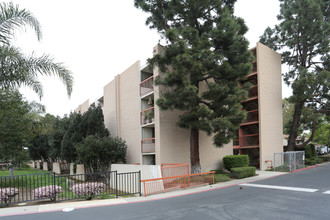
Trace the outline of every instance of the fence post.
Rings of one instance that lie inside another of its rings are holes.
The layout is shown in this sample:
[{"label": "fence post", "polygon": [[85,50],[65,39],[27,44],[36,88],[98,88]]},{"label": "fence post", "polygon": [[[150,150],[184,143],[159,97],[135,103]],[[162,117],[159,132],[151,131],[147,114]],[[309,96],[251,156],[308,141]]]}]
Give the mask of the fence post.
[{"label": "fence post", "polygon": [[273,167],[274,165],[273,170],[274,171],[276,171],[275,165],[276,163],[276,153],[274,153],[274,161],[273,159],[274,163]]},{"label": "fence post", "polygon": [[55,196],[54,197],[54,202],[56,202],[56,195],[57,197],[56,192],[56,184],[55,186],[56,182],[56,179],[55,181],[56,175],[55,177],[55,172],[53,172],[53,191]]},{"label": "fence post", "polygon": [[145,198],[147,195],[146,192],[147,194],[146,187],[146,182],[144,182],[144,194]]},{"label": "fence post", "polygon": [[302,157],[303,161],[302,164],[303,162],[303,167],[301,168],[305,168],[305,151],[303,151],[303,159]]},{"label": "fence post", "polygon": [[117,184],[118,180],[118,177],[117,170],[113,172],[115,172],[115,186],[116,198],[118,198],[118,182]]},{"label": "fence post", "polygon": [[139,170],[139,195],[141,198],[141,170]]},{"label": "fence post", "polygon": [[189,164],[187,165],[188,175],[188,181],[187,179],[188,183],[188,187],[190,187],[190,175]]},{"label": "fence post", "polygon": [[292,154],[290,151],[289,156],[289,161],[290,173],[292,170]]},{"label": "fence post", "polygon": [[296,154],[297,156],[297,152],[295,152],[294,155],[294,170],[298,169],[297,168],[296,165],[297,159]]}]

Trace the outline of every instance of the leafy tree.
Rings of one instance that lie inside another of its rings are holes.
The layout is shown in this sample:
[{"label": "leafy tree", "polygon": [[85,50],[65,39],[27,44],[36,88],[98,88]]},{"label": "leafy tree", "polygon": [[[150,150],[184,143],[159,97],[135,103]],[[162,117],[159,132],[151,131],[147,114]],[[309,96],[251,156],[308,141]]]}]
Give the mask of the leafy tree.
[{"label": "leafy tree", "polygon": [[29,152],[31,159],[36,160],[49,161],[49,155],[50,145],[49,143],[50,135],[46,134],[39,134],[41,135],[37,135],[31,142],[29,148]]},{"label": "leafy tree", "polygon": [[72,113],[69,118],[70,123],[62,141],[61,150],[62,157],[69,162],[73,162],[76,160],[77,156],[75,145],[79,143],[86,137],[90,135],[100,138],[109,136],[109,131],[105,127],[104,122],[104,118],[103,113],[101,107],[90,107],[87,112],[82,115],[76,113]]},{"label": "leafy tree", "polygon": [[50,140],[50,149],[49,156],[52,161],[55,161],[61,158],[61,144],[65,134],[69,127],[70,123],[69,118],[66,116],[62,117],[64,118],[57,117],[53,126],[54,131]]},{"label": "leafy tree", "polygon": [[330,127],[329,116],[328,119],[325,117],[324,117],[321,123],[320,122],[315,132],[315,136],[313,142],[330,147]]},{"label": "leafy tree", "polygon": [[[289,98],[289,102],[294,104],[294,110],[289,132],[288,150],[303,149],[313,138],[317,124],[322,114],[329,114],[329,97],[330,79],[329,74],[330,61],[329,44],[330,34],[329,9],[330,11],[329,1],[325,0],[280,0],[280,15],[278,15],[279,25],[276,25],[274,29],[268,27],[261,38],[260,41],[270,47],[281,52],[282,56],[282,62],[290,66],[289,71],[283,74],[285,83],[293,89],[293,95]],[[308,113],[313,120],[311,121],[312,130],[310,138],[300,145],[296,145],[296,139],[303,124],[301,119],[304,109],[308,109]]]},{"label": "leafy tree", "polygon": [[31,137],[29,129],[32,123],[29,117],[29,113],[31,108],[27,101],[25,101],[20,93],[16,90],[0,90],[0,160],[7,162],[15,160],[20,160],[19,155],[22,155],[23,147],[27,145],[30,138]]},{"label": "leafy tree", "polygon": [[113,138],[109,136],[101,137],[92,136],[90,135],[83,139],[84,140],[76,145],[79,162],[84,164],[87,170],[91,172],[95,172],[102,171],[107,169],[111,163],[126,162],[126,151],[127,147],[125,142],[120,138]]},{"label": "leafy tree", "polygon": [[70,121],[69,126],[63,137],[61,144],[61,157],[67,161],[68,162],[73,162],[75,161],[77,157],[76,153],[75,144],[76,144],[82,141],[84,136],[83,136],[81,128],[81,124],[82,116],[79,114],[75,113],[71,113],[69,118]]},{"label": "leafy tree", "polygon": [[182,111],[177,124],[183,128],[190,129],[190,154],[192,173],[201,171],[199,155],[199,130],[204,131],[209,135],[213,134],[214,145],[220,147],[230,142],[238,128],[240,123],[245,117],[246,113],[242,110],[241,101],[246,98],[246,88],[239,88],[239,81],[244,79],[251,70],[252,55],[248,49],[248,42],[243,35],[248,31],[243,19],[233,16],[235,0],[184,0],[180,1],[176,0],[135,0],[135,6],[150,14],[146,22],[149,27],[157,30],[166,42],[163,53],[159,54],[148,60],[151,65],[159,67],[160,73],[155,82],[163,88],[160,92],[160,98],[156,101],[161,110],[170,110],[177,109]]},{"label": "leafy tree", "polygon": [[44,55],[40,57],[30,56],[26,56],[17,48],[11,45],[11,41],[15,34],[15,30],[21,28],[29,27],[33,28],[38,39],[41,39],[41,32],[39,23],[32,13],[25,9],[21,9],[17,6],[15,6],[11,3],[0,3],[0,89],[15,88],[25,85],[33,89],[39,96],[41,98],[43,94],[42,87],[36,76],[39,74],[50,76],[58,76],[66,86],[68,95],[70,96],[72,91],[73,78],[71,72],[59,63],[55,63],[53,59],[48,55]]},{"label": "leafy tree", "polygon": [[[314,122],[318,122],[321,121],[317,118],[315,118],[315,115],[311,109],[304,106],[302,109],[300,121],[300,125],[297,131],[297,136],[300,136],[304,134],[304,131],[311,130],[313,129],[314,123]],[[294,110],[294,104],[290,102],[288,98],[286,98],[282,100],[283,114],[283,133],[286,134],[290,134],[290,131],[293,120]]]},{"label": "leafy tree", "polygon": [[86,137],[90,135],[101,137],[110,136],[109,131],[105,128],[104,121],[104,117],[102,109],[99,105],[98,107],[89,107],[89,108],[82,116],[81,127],[83,136]]},{"label": "leafy tree", "polygon": [[45,116],[38,115],[34,117],[38,120],[33,122],[33,131],[34,137],[31,142],[29,148],[29,152],[32,159],[37,160],[41,159],[45,161],[56,161],[61,158],[61,143],[66,132],[69,126],[69,118],[66,116],[62,118],[54,116],[50,114],[46,114]]}]

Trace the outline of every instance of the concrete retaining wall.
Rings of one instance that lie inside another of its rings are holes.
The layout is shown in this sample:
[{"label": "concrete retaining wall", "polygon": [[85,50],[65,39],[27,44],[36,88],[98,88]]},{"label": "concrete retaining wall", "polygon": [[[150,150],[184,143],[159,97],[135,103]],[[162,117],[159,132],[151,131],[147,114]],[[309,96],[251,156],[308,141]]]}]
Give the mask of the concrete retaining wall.
[{"label": "concrete retaining wall", "polygon": [[57,174],[61,174],[60,165],[60,163],[56,162],[54,162],[53,165],[53,172],[55,172]]},{"label": "concrete retaining wall", "polygon": [[[121,164],[112,164],[111,167],[111,171],[117,171],[117,173],[136,172],[141,171],[141,180],[148,179],[161,178],[161,166],[159,165],[141,165]],[[158,188],[163,189],[164,189],[163,181],[159,181],[159,185]],[[144,194],[144,188],[142,183],[141,188],[141,193]],[[140,183],[135,183],[138,184]]]},{"label": "concrete retaining wall", "polygon": [[111,167],[111,171],[117,171],[117,173],[136,172],[141,171],[141,180],[147,179],[160,178],[161,178],[161,169],[160,165],[140,165],[122,164],[112,164]]},{"label": "concrete retaining wall", "polygon": [[46,162],[42,162],[43,164],[43,170],[48,171],[48,163]]}]

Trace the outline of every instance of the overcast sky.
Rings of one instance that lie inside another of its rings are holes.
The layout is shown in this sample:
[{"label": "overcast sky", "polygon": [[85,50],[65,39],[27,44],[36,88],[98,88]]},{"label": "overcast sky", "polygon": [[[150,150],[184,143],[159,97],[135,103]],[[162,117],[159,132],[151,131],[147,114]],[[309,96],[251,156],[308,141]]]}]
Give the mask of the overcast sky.
[{"label": "overcast sky", "polygon": [[[73,72],[74,80],[73,92],[71,98],[67,98],[65,86],[56,78],[50,77],[41,78],[44,89],[44,96],[40,102],[46,106],[47,113],[61,116],[68,114],[88,98],[92,101],[103,94],[103,87],[115,77],[139,59],[142,65],[146,64],[146,59],[152,56],[152,48],[157,44],[160,37],[155,30],[151,30],[144,24],[147,16],[144,12],[135,8],[133,0],[34,0],[13,0],[12,2],[32,12],[41,24],[43,36],[42,41],[37,41],[33,31],[29,30],[17,34],[15,45],[21,48],[25,54],[30,54],[34,51],[36,55],[49,54],[58,62],[62,62]],[[267,26],[273,27],[277,22],[276,16],[279,12],[279,0],[238,0],[235,7],[235,14],[243,18],[250,29],[246,35],[250,43],[253,48]],[[37,94],[28,89],[22,89],[24,96],[30,100],[38,100]],[[289,90],[285,87],[282,96],[289,96]]]}]

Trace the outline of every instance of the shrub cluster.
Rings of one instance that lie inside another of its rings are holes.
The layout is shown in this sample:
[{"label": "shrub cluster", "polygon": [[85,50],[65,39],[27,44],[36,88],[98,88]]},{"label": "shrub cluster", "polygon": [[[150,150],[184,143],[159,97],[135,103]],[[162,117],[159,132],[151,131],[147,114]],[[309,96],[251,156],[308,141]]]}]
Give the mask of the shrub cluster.
[{"label": "shrub cluster", "polygon": [[214,179],[216,183],[219,182],[224,182],[229,181],[231,180],[228,174],[215,174],[214,177]]},{"label": "shrub cluster", "polygon": [[318,158],[320,158],[325,162],[329,162],[330,160],[330,155],[323,155]]},{"label": "shrub cluster", "polygon": [[231,170],[231,174],[233,178],[237,178],[239,179],[248,177],[253,176],[255,175],[256,169],[255,167],[239,167],[235,168],[232,168]]},{"label": "shrub cluster", "polygon": [[6,201],[9,201],[11,197],[14,197],[17,193],[18,195],[19,190],[16,188],[4,188],[0,190],[0,201],[2,201],[6,203],[8,202]]},{"label": "shrub cluster", "polygon": [[44,199],[48,198],[52,200],[59,194],[62,193],[63,190],[62,187],[55,185],[47,185],[49,186],[40,187],[35,189],[33,193],[35,199]]},{"label": "shrub cluster", "polygon": [[75,184],[72,188],[72,192],[79,196],[91,196],[98,195],[104,192],[105,190],[105,186],[103,183],[93,182],[88,182],[90,183]]},{"label": "shrub cluster", "polygon": [[317,155],[315,150],[315,146],[312,144],[310,144],[305,147],[305,165],[314,165],[318,163],[322,163],[324,160],[324,159],[320,157],[321,158],[317,158]]},{"label": "shrub cluster", "polygon": [[249,159],[248,155],[231,155],[223,157],[223,163],[224,167],[228,170],[231,170],[232,168],[239,167],[247,167],[249,164]]},{"label": "shrub cluster", "polygon": [[316,158],[317,156],[315,149],[315,146],[312,144],[310,144],[306,146],[304,150],[305,152],[305,157],[309,159]]}]

